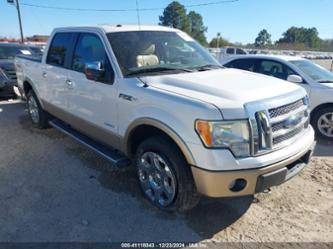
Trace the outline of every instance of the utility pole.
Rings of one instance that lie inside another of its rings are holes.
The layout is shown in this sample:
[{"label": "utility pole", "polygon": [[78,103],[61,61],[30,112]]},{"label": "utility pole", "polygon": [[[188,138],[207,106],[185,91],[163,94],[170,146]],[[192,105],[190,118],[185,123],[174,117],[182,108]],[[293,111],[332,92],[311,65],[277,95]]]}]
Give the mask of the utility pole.
[{"label": "utility pole", "polygon": [[219,48],[219,44],[220,34],[218,31],[217,36],[217,44],[216,42],[217,46],[217,50]]},{"label": "utility pole", "polygon": [[14,0],[7,0],[8,3],[13,4],[17,5],[16,6],[16,7],[18,15],[19,23],[20,31],[21,43],[24,43],[23,29],[22,26],[21,14],[20,11],[19,0],[15,0],[15,3],[14,2]]}]

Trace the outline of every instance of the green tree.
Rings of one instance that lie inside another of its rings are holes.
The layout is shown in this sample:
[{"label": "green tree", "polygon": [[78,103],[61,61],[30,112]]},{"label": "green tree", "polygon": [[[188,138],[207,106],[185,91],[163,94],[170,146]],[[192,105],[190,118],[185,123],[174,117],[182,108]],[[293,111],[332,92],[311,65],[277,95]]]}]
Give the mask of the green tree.
[{"label": "green tree", "polygon": [[254,42],[255,47],[259,47],[261,48],[269,46],[272,44],[271,37],[271,33],[270,35],[266,29],[264,29],[260,31],[256,39],[255,40],[255,44]]},{"label": "green tree", "polygon": [[318,30],[315,28],[309,28],[299,27],[301,28],[295,27],[291,27],[285,32],[283,34],[282,38],[277,41],[277,43],[288,43],[297,44],[295,43],[304,44],[310,48],[319,48],[321,44],[322,41],[319,37]]},{"label": "green tree", "polygon": [[207,40],[205,34],[206,31],[207,33],[207,27],[204,26],[203,20],[202,16],[198,13],[194,11],[190,11],[187,16],[188,16],[189,24],[190,24],[189,31],[189,35],[190,35],[199,42],[203,45],[207,45]]},{"label": "green tree", "polygon": [[159,16],[159,20],[160,20],[159,24],[165,26],[176,28],[182,30],[187,33],[190,34],[190,24],[188,16],[187,17],[185,6],[176,1],[174,1],[168,5],[164,10],[162,16]]},{"label": "green tree", "polygon": [[221,37],[219,37],[218,42],[218,44],[217,44],[217,38],[214,38],[210,41],[209,46],[209,47],[216,48],[217,46],[218,45],[218,48],[219,47],[223,47],[232,45],[232,43],[225,39]]},{"label": "green tree", "polygon": [[194,11],[190,11],[188,14],[184,6],[177,1],[172,1],[164,10],[162,16],[159,16],[159,25],[171,27],[179,29],[185,32],[191,36],[203,45],[207,45],[207,40],[205,34],[207,31],[207,27],[205,27],[202,16],[198,13]]}]

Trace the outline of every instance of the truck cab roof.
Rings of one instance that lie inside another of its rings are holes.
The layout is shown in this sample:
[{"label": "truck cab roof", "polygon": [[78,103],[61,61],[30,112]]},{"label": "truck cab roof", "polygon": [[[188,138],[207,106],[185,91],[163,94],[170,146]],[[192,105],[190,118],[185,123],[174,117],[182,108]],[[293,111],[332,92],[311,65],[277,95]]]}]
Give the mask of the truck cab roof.
[{"label": "truck cab roof", "polygon": [[133,31],[167,31],[171,32],[171,31],[175,32],[180,32],[182,31],[176,29],[162,26],[158,25],[147,25],[127,24],[103,24],[101,25],[90,26],[66,27],[57,28],[53,31],[55,32],[64,31],[72,31],[95,30],[100,30],[104,32],[105,33],[122,32]]}]

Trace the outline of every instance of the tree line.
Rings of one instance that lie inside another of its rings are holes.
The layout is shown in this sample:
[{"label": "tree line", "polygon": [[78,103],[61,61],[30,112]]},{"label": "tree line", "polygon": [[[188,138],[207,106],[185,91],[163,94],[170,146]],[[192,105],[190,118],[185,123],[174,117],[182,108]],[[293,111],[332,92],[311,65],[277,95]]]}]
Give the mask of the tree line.
[{"label": "tree line", "polygon": [[291,27],[283,33],[281,38],[274,42],[271,39],[271,34],[265,29],[261,30],[253,43],[248,44],[234,43],[220,36],[217,37],[208,42],[205,34],[208,29],[204,24],[203,17],[198,13],[194,11],[187,12],[186,7],[177,1],[173,1],[164,9],[163,13],[159,18],[159,25],[171,27],[179,29],[187,33],[204,46],[214,47],[237,46],[244,47],[280,49],[305,50],[333,51],[333,39],[320,39],[317,28]]}]

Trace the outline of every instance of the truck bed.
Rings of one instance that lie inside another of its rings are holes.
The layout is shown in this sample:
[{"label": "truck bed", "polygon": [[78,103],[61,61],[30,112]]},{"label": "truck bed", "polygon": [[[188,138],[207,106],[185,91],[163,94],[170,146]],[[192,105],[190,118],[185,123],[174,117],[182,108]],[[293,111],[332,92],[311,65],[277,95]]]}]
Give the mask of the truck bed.
[{"label": "truck bed", "polygon": [[26,55],[20,54],[22,55],[18,55],[15,57],[28,60],[41,63],[42,61],[42,56],[30,55]]}]

